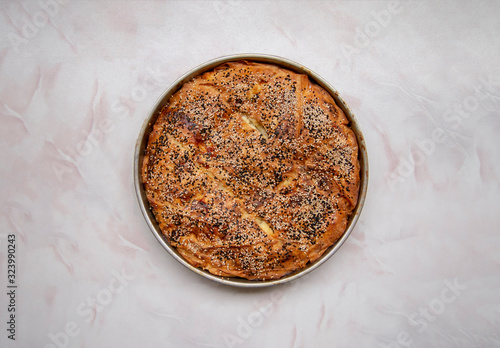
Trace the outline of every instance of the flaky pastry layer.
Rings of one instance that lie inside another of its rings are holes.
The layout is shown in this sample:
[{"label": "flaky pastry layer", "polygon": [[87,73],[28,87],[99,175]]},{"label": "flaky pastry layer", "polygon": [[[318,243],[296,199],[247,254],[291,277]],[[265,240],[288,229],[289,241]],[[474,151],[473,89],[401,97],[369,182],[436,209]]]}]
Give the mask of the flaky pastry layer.
[{"label": "flaky pastry layer", "polygon": [[158,117],[149,138],[142,168],[143,182],[151,208],[165,237],[189,263],[217,275],[255,280],[276,279],[300,269],[318,258],[345,233],[349,216],[357,203],[360,180],[357,140],[343,112],[325,90],[310,81],[307,76],[274,65],[243,61],[224,64],[191,80],[172,96]]}]

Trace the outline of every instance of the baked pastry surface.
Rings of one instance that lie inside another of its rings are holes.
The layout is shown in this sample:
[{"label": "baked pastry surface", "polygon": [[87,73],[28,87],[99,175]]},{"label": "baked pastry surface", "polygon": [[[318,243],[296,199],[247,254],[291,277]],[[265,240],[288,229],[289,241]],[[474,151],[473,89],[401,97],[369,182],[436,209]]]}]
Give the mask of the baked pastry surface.
[{"label": "baked pastry surface", "polygon": [[345,232],[348,217],[356,206],[360,182],[357,140],[343,112],[325,90],[310,81],[308,77],[274,65],[243,61],[224,64],[189,81],[173,95],[161,111],[150,134],[142,167],[142,179],[151,208],[165,237],[189,263],[217,275],[255,280],[278,279],[313,262]]}]

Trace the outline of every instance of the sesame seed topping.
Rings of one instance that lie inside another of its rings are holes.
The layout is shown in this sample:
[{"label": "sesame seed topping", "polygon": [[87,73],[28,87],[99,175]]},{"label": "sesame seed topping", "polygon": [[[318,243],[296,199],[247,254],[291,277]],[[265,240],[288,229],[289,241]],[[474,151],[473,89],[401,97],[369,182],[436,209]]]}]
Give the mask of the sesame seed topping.
[{"label": "sesame seed topping", "polygon": [[356,138],[342,111],[327,92],[303,75],[269,64],[240,61],[224,64],[187,82],[170,99],[161,111],[150,135],[143,163],[143,180],[151,209],[167,240],[194,266],[203,268],[217,275],[242,277],[249,279],[276,279],[296,270],[315,260],[344,233],[348,217],[356,205],[359,188],[359,164]]}]

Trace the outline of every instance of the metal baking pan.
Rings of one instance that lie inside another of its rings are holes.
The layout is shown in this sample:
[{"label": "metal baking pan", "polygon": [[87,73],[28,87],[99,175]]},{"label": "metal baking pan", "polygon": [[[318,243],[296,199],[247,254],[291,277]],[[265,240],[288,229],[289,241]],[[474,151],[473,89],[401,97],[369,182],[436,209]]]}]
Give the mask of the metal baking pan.
[{"label": "metal baking pan", "polygon": [[[207,62],[187,72],[173,83],[156,102],[147,116],[140,131],[135,148],[134,159],[134,177],[136,193],[141,210],[149,227],[161,245],[179,262],[192,271],[204,277],[223,284],[241,287],[263,287],[285,283],[298,278],[317,268],[330,258],[342,245],[350,235],[361,213],[365,200],[368,181],[368,160],[365,142],[357,120],[345,102],[331,85],[317,74],[300,64],[278,56],[258,54],[240,54],[221,57]],[[150,209],[142,181],[141,167],[150,132],[161,110],[173,94],[179,90],[185,82],[224,63],[239,60],[246,60],[264,63],[270,63],[308,76],[311,81],[316,83],[329,92],[337,104],[343,111],[350,122],[349,125],[356,135],[359,149],[360,173],[361,185],[357,205],[348,220],[346,231],[338,241],[326,250],[324,254],[314,262],[295,272],[276,280],[263,280],[259,281],[213,275],[207,271],[192,266],[169,244],[163,235],[155,218]]]}]

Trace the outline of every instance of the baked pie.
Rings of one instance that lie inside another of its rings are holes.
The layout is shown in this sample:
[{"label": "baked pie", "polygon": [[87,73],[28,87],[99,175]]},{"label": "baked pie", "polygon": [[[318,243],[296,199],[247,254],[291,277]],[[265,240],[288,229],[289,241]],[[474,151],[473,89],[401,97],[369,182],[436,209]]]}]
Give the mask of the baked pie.
[{"label": "baked pie", "polygon": [[317,259],[342,236],[346,229],[348,218],[356,206],[360,182],[360,169],[356,136],[349,126],[349,122],[330,94],[306,76],[275,65],[242,60],[223,64],[190,80],[175,93],[161,111],[150,134],[142,166],[142,178],[150,207],[166,239],[192,265],[223,277],[240,277],[252,280],[278,279],[302,268]]}]

